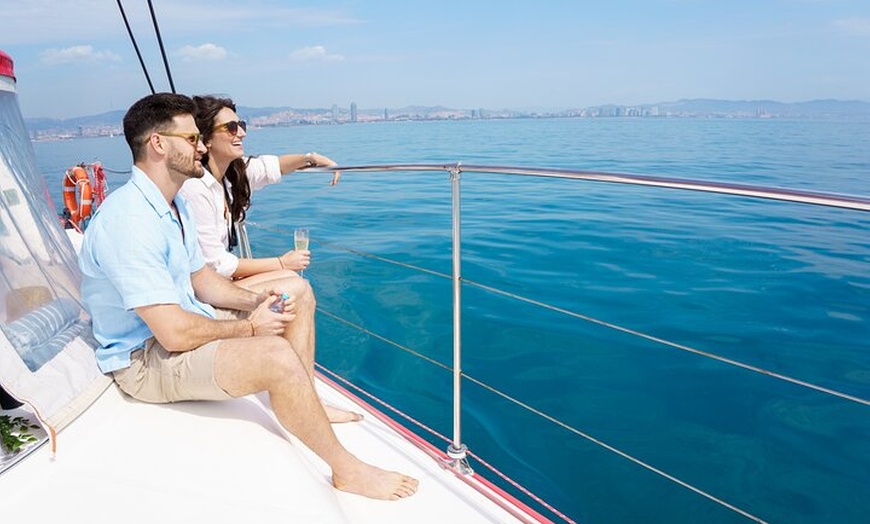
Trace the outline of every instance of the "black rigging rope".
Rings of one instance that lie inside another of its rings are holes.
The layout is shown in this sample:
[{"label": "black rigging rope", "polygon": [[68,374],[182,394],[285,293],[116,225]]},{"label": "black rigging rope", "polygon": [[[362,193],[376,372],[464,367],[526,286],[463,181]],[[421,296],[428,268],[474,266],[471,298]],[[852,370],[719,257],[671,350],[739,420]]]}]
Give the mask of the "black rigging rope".
[{"label": "black rigging rope", "polygon": [[172,93],[176,93],[176,91],[164,47],[158,24],[151,0],[148,0],[148,4],[154,28],[160,49],[168,80],[169,82]]},{"label": "black rigging rope", "polygon": [[154,87],[149,75],[137,43],[132,31],[123,7],[121,1],[122,0],[117,0],[117,3],[127,30],[131,41],[133,45],[152,94],[156,93]]}]

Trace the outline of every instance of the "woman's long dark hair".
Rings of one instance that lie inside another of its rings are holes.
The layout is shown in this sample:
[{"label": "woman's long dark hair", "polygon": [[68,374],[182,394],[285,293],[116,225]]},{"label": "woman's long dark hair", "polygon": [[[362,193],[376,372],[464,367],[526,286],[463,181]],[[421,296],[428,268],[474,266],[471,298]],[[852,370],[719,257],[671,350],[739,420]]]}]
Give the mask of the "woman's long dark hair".
[{"label": "woman's long dark hair", "polygon": [[[233,223],[245,221],[246,211],[250,207],[251,195],[250,184],[246,174],[246,162],[240,158],[232,161],[224,174],[224,178],[231,183],[231,198],[227,198],[231,217]],[[213,136],[216,116],[224,107],[236,111],[236,106],[230,98],[220,98],[215,96],[207,95],[193,97],[196,108],[195,118],[197,126],[202,136],[203,143],[209,142]],[[203,165],[207,165],[209,160],[208,152],[202,159]],[[224,190],[227,195],[227,186],[222,179]]]}]

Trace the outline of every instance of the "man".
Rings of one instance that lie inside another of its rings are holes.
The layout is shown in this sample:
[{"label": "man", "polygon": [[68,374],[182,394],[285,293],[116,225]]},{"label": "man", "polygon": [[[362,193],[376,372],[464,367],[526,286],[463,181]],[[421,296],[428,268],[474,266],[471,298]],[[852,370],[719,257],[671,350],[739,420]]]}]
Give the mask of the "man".
[{"label": "man", "polygon": [[[134,159],[131,180],[106,198],[87,228],[80,255],[83,300],[93,319],[94,333],[102,346],[96,352],[101,371],[111,374],[123,392],[145,402],[171,402],[189,400],[220,400],[266,391],[279,422],[332,467],[332,483],[338,489],[378,499],[394,500],[415,494],[418,483],[416,479],[362,462],[340,444],[313,386],[313,295],[307,282],[297,277],[269,283],[275,288],[252,291],[234,285],[204,263],[186,201],[176,193],[187,179],[203,176],[201,159],[206,150],[195,123],[193,100],[183,95],[161,93],[138,100],[124,116],[124,131]],[[288,290],[294,295],[284,302],[283,313],[269,310],[281,293]],[[347,419],[351,414],[332,409],[332,419]]]}]

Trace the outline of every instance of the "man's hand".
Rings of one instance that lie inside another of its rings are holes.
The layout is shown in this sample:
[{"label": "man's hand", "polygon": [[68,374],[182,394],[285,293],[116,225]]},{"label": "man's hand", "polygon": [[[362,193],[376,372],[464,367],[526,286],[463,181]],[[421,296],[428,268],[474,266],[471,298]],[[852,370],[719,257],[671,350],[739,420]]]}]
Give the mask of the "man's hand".
[{"label": "man's hand", "polygon": [[[280,291],[274,290],[270,291],[262,291],[258,297],[260,301],[259,305],[252,311],[248,318],[252,325],[255,336],[282,335],[287,324],[296,318],[296,308],[295,297],[291,296],[287,299],[282,301]],[[273,307],[276,309],[281,308],[283,312],[277,312],[273,311]],[[283,309],[280,303],[283,302]]]}]

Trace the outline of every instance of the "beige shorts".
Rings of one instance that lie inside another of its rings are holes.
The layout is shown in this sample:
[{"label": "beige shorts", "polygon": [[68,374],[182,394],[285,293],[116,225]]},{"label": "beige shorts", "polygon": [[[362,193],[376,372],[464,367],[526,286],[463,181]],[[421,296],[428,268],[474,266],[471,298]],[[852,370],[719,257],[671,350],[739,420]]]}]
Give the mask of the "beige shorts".
[{"label": "beige shorts", "polygon": [[[144,349],[137,350],[131,353],[131,366],[113,372],[113,377],[121,390],[140,401],[154,403],[163,403],[194,400],[225,400],[232,397],[217,384],[215,379],[214,366],[216,351],[222,340],[215,340],[193,350],[182,352],[168,352],[154,337],[146,341]],[[247,314],[237,311],[217,310],[219,319],[245,318]]]}]

